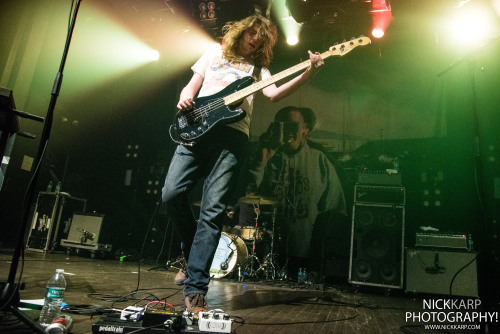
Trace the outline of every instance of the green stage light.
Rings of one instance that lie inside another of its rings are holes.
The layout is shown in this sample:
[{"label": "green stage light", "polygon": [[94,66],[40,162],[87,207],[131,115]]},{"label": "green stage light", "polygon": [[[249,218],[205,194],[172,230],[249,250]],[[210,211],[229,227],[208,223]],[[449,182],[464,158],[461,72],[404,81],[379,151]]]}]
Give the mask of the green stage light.
[{"label": "green stage light", "polygon": [[301,28],[301,25],[295,21],[295,20],[290,14],[288,9],[286,5],[286,0],[276,0],[272,2],[274,11],[278,19],[278,23],[285,36],[286,40],[289,45],[296,45],[299,40],[299,36]]}]

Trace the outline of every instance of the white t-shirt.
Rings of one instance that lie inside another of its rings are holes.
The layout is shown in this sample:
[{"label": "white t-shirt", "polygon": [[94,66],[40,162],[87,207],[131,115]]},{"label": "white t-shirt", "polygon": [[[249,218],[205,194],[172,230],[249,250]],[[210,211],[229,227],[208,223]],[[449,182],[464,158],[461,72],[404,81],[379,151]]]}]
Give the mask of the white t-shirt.
[{"label": "white t-shirt", "polygon": [[[222,49],[220,44],[214,44],[206,50],[206,51],[192,67],[193,71],[203,76],[204,80],[198,96],[201,97],[212,95],[217,93],[230,84],[238,79],[248,76],[252,76],[255,66],[249,63],[241,63],[237,61],[228,61],[223,58],[222,53]],[[249,95],[238,108],[245,110],[246,114],[245,118],[237,122],[226,125],[241,131],[249,136],[250,123],[253,109],[253,103],[254,95]],[[267,68],[262,68],[261,72],[258,79],[259,81],[271,76],[271,74]]]}]

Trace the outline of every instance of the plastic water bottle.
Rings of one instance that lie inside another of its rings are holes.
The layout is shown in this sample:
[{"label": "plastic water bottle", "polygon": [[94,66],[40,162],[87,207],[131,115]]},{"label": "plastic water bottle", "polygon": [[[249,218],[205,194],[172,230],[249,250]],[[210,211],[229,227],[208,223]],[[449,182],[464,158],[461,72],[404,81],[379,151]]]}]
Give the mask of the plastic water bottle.
[{"label": "plastic water bottle", "polygon": [[65,269],[56,269],[56,274],[48,281],[44,301],[44,305],[40,314],[39,321],[40,325],[45,327],[49,325],[55,319],[60,316],[61,302],[62,302],[66,287],[66,283],[65,279],[63,275]]},{"label": "plastic water bottle", "polygon": [[52,190],[53,185],[52,181],[49,181],[48,185],[47,186],[46,192],[51,192]]},{"label": "plastic water bottle", "polygon": [[61,188],[61,182],[58,182],[56,185],[55,192],[58,193],[60,192]]},{"label": "plastic water bottle", "polygon": [[298,282],[299,284],[304,282],[303,269],[301,268],[299,268],[298,275]]}]

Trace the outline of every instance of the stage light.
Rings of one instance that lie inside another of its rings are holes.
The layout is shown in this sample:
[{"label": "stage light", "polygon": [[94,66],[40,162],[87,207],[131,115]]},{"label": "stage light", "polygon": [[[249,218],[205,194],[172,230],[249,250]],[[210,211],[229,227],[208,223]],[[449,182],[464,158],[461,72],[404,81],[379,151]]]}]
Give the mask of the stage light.
[{"label": "stage light", "polygon": [[381,38],[385,35],[385,31],[389,25],[392,18],[391,8],[390,5],[387,5],[386,0],[373,0],[372,5],[372,11],[371,9],[373,24],[373,28],[371,33],[374,38]]},{"label": "stage light", "polygon": [[287,37],[287,44],[292,45],[296,45],[298,42],[298,36],[294,36],[296,35]]},{"label": "stage light", "polygon": [[[125,24],[115,18],[116,12],[112,12],[103,2],[90,2],[86,5],[81,7],[68,58],[65,77],[65,93],[61,100],[62,105],[85,105],[90,99],[108,111],[106,120],[102,120],[102,113],[98,112],[86,114],[85,123],[115,121],[115,117],[111,116],[111,112],[120,112],[122,118],[124,110],[134,112],[134,107],[143,102],[141,96],[161,87],[182,71],[188,71],[190,66],[200,57],[203,51],[215,42],[202,28],[193,24],[191,15],[168,15],[168,20],[150,20],[146,17]],[[130,161],[138,159],[138,151],[134,151],[133,144],[126,156]],[[129,8],[123,8],[125,15]]]},{"label": "stage light", "polygon": [[385,34],[383,30],[379,28],[374,28],[371,33],[373,37],[378,38],[382,38],[384,35]]},{"label": "stage light", "polygon": [[[68,70],[70,69],[76,73],[80,85],[87,85],[91,87],[96,83],[113,77],[159,59],[159,53],[155,50],[143,40],[112,20],[107,15],[91,5],[81,7],[79,15],[82,19],[75,30],[70,52],[68,59]],[[90,68],[85,66],[81,64],[91,64]],[[73,64],[75,67],[71,68]]]},{"label": "stage light", "polygon": [[498,18],[494,10],[491,10],[491,7],[483,3],[468,3],[458,8],[454,8],[450,13],[448,17],[441,22],[441,27],[446,38],[440,38],[443,42],[450,43],[454,49],[460,49],[466,53],[472,51],[471,48],[477,48],[482,44],[497,37],[500,33]]},{"label": "stage light", "polygon": [[288,45],[296,45],[299,41],[298,37],[301,29],[301,25],[297,23],[288,10],[284,0],[276,0],[272,2],[273,10],[275,14],[278,19],[278,24],[283,32],[287,41]]},{"label": "stage light", "polygon": [[[177,27],[182,29],[158,29],[158,32],[139,36],[138,31],[152,31],[147,29],[145,19],[127,27],[112,18],[114,13],[107,13],[108,8],[97,2],[81,7],[79,15],[80,19],[74,33],[67,64],[67,72],[79,80],[70,83],[75,85],[69,94],[82,95],[82,90],[89,89],[95,90],[98,85],[107,85],[114,80],[143,66],[160,60],[160,53],[162,53],[161,61],[167,64],[162,71],[154,71],[159,80],[166,75],[184,69],[186,65],[191,64],[200,56],[200,51],[215,42],[200,27],[193,26],[190,19],[180,15],[169,17],[168,26]],[[149,77],[148,81],[154,84],[153,78]],[[186,52],[181,53],[177,52],[180,48]],[[161,21],[156,24],[166,24]],[[154,42],[155,48],[151,47]]]},{"label": "stage light", "polygon": [[149,52],[149,56],[152,61],[158,61],[159,59],[160,54],[159,53],[157,50],[150,50]]}]

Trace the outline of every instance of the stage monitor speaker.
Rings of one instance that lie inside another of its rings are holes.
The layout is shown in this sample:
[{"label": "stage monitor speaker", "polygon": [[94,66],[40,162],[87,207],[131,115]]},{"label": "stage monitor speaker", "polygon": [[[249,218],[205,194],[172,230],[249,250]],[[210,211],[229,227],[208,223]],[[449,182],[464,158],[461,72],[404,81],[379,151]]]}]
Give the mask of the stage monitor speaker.
[{"label": "stage monitor speaker", "polygon": [[405,207],[400,205],[355,203],[353,207],[349,272],[349,283],[403,289],[404,233]]},{"label": "stage monitor speaker", "polygon": [[410,292],[460,296],[478,297],[477,270],[477,252],[451,251],[406,248],[406,287],[405,291]]}]

